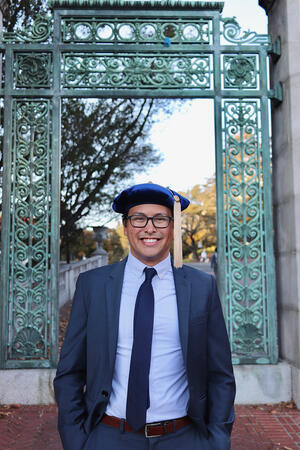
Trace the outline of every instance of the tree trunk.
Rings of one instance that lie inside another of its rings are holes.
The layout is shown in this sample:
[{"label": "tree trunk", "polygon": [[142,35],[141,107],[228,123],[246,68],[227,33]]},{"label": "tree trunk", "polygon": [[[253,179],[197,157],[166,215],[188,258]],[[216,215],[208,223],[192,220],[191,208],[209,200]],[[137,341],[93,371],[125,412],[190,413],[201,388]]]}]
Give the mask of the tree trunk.
[{"label": "tree trunk", "polygon": [[191,244],[192,252],[194,260],[199,261],[200,259],[197,252],[198,248],[197,242],[195,242],[194,238],[193,240],[193,236],[191,236]]},{"label": "tree trunk", "polygon": [[200,259],[197,252],[197,248],[194,246],[193,245],[192,252],[194,260],[199,261]]},{"label": "tree trunk", "polygon": [[71,251],[70,240],[68,235],[66,235],[63,239],[65,251],[66,262],[68,265],[71,261]]}]

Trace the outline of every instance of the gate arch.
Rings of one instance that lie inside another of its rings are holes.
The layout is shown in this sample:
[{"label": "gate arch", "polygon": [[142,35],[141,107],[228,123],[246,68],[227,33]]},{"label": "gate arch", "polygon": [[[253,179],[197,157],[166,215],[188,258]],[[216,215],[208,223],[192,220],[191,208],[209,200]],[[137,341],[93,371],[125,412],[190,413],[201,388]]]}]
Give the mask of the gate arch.
[{"label": "gate arch", "polygon": [[4,99],[4,154],[1,293],[2,299],[2,333],[1,368],[55,367],[57,360],[59,233],[60,115],[60,99],[68,97],[135,97],[210,98],[214,100],[217,192],[217,215],[219,274],[219,288],[232,348],[234,363],[277,363],[276,305],[275,297],[269,125],[269,102],[272,97],[280,101],[280,87],[270,91],[268,84],[268,54],[276,53],[268,35],[259,35],[254,32],[243,32],[234,18],[221,18],[223,2],[208,2],[173,0],[51,0],[53,16],[37,18],[32,27],[12,33],[4,33],[1,48],[5,61],[5,84],[0,93]]}]

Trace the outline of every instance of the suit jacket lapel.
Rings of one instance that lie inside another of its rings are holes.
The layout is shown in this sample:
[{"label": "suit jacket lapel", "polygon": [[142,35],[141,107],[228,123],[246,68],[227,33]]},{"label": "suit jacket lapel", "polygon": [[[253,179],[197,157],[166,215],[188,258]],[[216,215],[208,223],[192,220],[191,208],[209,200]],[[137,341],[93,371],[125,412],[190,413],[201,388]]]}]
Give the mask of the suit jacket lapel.
[{"label": "suit jacket lapel", "polygon": [[117,344],[118,335],[119,319],[120,305],[124,273],[127,257],[125,259],[113,267],[107,282],[106,291],[107,313],[107,319],[109,346],[109,365],[111,370],[113,370],[115,361]]},{"label": "suit jacket lapel", "polygon": [[186,366],[187,358],[188,333],[189,323],[190,306],[191,290],[191,282],[186,278],[185,274],[184,269],[177,269],[173,268],[174,279],[177,299],[178,314],[179,326],[179,330],[184,361]]}]

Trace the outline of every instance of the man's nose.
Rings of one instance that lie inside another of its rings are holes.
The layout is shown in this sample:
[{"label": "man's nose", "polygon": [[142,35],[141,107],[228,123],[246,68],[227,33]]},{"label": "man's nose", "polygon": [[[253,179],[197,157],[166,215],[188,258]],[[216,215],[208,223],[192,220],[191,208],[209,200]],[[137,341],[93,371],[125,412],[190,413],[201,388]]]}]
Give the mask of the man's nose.
[{"label": "man's nose", "polygon": [[147,224],[145,228],[145,229],[148,233],[152,233],[156,231],[156,228],[155,228],[151,219],[149,219]]}]

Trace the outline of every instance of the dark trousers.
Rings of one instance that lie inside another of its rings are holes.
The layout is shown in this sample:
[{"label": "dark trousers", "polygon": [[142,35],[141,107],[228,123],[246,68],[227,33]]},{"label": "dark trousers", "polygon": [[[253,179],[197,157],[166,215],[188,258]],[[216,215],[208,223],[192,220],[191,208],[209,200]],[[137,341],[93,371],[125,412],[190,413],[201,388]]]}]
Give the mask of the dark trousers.
[{"label": "dark trousers", "polygon": [[142,434],[131,432],[123,432],[118,429],[105,424],[99,423],[92,431],[85,445],[84,450],[209,450],[208,442],[203,435],[202,437],[193,425],[188,425],[175,432],[158,437],[147,438]]}]

